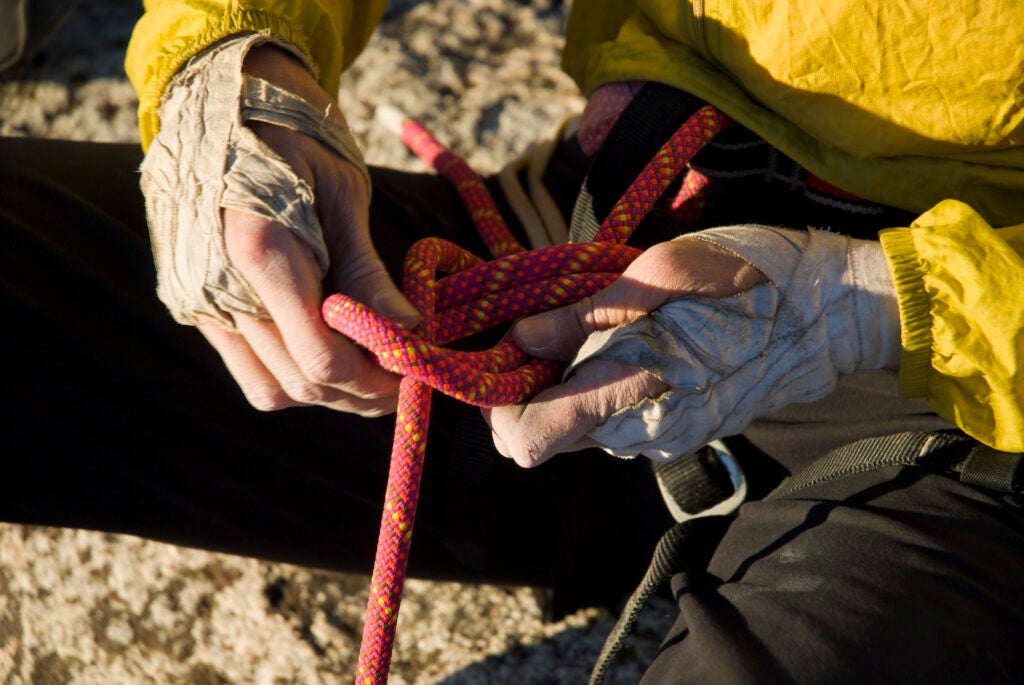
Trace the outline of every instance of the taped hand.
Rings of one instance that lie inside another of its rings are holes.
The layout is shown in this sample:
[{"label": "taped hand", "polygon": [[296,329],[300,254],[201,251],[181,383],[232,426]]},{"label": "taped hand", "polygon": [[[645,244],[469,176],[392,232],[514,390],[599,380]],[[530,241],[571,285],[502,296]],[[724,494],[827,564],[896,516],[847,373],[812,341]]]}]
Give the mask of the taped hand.
[{"label": "taped hand", "polygon": [[218,351],[253,407],[264,410],[314,404],[370,416],[394,411],[399,379],[376,366],[361,350],[325,325],[320,315],[323,288],[348,294],[406,326],[415,326],[419,316],[391,281],[372,244],[368,228],[369,174],[336,106],[297,57],[261,36],[247,36],[220,44],[192,60],[172,81],[160,111],[162,126],[142,165],[142,180],[158,272],[158,295],[179,322],[195,325]]},{"label": "taped hand", "polygon": [[561,452],[597,445],[616,455],[669,460],[690,452],[715,439],[741,432],[751,421],[793,403],[814,401],[834,391],[839,373],[898,367],[900,326],[894,289],[879,244],[821,231],[800,232],[757,226],[737,226],[701,232],[653,247],[636,260],[616,283],[588,300],[519,322],[513,332],[519,344],[534,355],[572,361],[562,384],[542,392],[525,404],[485,411],[498,451],[525,467],[534,466]]}]

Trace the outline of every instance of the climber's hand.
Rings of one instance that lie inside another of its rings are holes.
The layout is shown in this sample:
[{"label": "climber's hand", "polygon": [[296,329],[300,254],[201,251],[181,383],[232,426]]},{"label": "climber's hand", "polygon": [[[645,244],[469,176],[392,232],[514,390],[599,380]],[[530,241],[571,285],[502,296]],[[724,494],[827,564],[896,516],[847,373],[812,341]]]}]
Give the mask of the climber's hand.
[{"label": "climber's hand", "polygon": [[739,434],[754,420],[795,403],[813,402],[834,392],[840,374],[898,368],[901,351],[899,313],[895,289],[880,244],[817,230],[797,231],[750,225],[711,229],[658,246],[638,258],[621,279],[591,300],[519,323],[514,334],[526,350],[564,360],[575,354],[568,379],[520,406],[492,410],[488,415],[499,451],[525,466],[536,465],[558,452],[596,443],[611,454],[669,460],[684,455],[719,437]]},{"label": "climber's hand", "polygon": [[[512,329],[516,340],[523,349],[536,356],[565,361],[572,360],[591,333],[618,327],[648,315],[668,301],[691,294],[717,298],[733,295],[764,281],[764,275],[741,259],[705,242],[679,240],[659,244],[645,251],[611,286],[578,303],[522,320]],[[538,465],[556,454],[598,445],[587,433],[617,411],[664,392],[669,386],[639,366],[598,359],[582,363],[564,382],[540,393],[526,404],[483,410],[498,451],[526,468]]]},{"label": "climber's hand", "polygon": [[[207,234],[179,237],[188,222],[180,220],[161,232],[161,216],[181,210],[153,211],[156,203],[176,200],[161,187],[167,165],[159,158],[143,171],[158,266],[164,253],[168,262],[161,271],[160,295],[180,321],[195,324],[217,350],[252,405],[266,411],[301,405],[318,405],[373,417],[395,410],[398,378],[380,368],[354,344],[325,325],[319,312],[324,292],[343,292],[408,327],[416,326],[418,314],[393,284],[372,244],[368,227],[369,192],[364,170],[321,141],[292,128],[250,119],[241,131],[229,131],[217,140],[212,127],[199,123],[200,134],[189,136],[190,128],[181,123],[184,134],[155,140],[149,156],[160,153],[180,168],[181,160],[206,159],[194,152],[201,144],[227,150],[230,170],[210,183],[225,185],[214,205],[207,202],[199,190],[199,225],[208,211],[220,212]],[[272,44],[254,46],[245,56],[244,71],[302,98],[331,125],[345,124],[337,106],[297,58]],[[183,98],[181,122],[197,115],[188,108],[204,106],[209,121],[220,102],[193,103],[201,89],[186,87],[183,93],[174,92],[168,102]],[[205,264],[211,252],[221,261],[219,268],[196,274],[188,273],[191,263]],[[213,69],[238,69],[225,51]],[[163,121],[162,137],[174,122]],[[199,254],[198,260],[173,255]]]},{"label": "climber's hand", "polygon": [[[271,318],[267,320],[236,314],[237,335],[209,323],[199,327],[220,354],[250,401],[256,408],[273,410],[297,405],[316,404],[370,416],[394,411],[399,378],[380,369],[358,347],[325,325],[319,313],[325,290],[343,292],[408,325],[415,325],[418,315],[393,284],[371,242],[368,226],[369,189],[356,167],[315,140],[286,128],[260,122],[248,123],[262,141],[284,159],[315,192],[317,212],[332,263],[322,284],[319,266],[311,251],[285,227],[254,215],[228,209],[224,211],[225,243],[230,261],[255,290]],[[246,71],[292,91],[323,111],[331,102],[301,63],[275,47],[253,49],[246,61]]]}]

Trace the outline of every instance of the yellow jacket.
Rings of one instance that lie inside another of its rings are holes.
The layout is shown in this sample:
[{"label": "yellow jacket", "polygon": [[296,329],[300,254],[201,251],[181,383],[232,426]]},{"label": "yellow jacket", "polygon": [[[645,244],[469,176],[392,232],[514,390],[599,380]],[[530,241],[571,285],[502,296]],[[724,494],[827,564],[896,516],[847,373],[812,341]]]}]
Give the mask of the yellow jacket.
[{"label": "yellow jacket", "polygon": [[[888,229],[881,234],[900,298],[904,351],[900,387],[905,394],[925,397],[937,412],[992,448],[1024,452],[1024,176],[1024,9],[1016,1],[956,0],[947,3],[877,0],[813,3],[785,0],[576,0],[570,20],[563,65],[587,94],[604,83],[632,79],[659,81],[682,88],[715,105],[823,179],[850,192],[878,202],[922,213],[912,226]],[[340,73],[364,46],[387,4],[385,0],[150,0],[129,45],[126,68],[140,98],[140,126],[144,147],[158,131],[157,106],[170,77],[189,57],[226,36],[245,31],[266,31],[291,43],[308,56],[327,92],[337,92]]]}]

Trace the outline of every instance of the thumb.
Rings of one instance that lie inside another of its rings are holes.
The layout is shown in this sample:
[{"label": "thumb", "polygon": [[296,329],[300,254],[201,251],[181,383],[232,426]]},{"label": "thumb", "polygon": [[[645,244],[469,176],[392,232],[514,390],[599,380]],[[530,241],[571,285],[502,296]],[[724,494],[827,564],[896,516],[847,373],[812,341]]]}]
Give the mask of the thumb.
[{"label": "thumb", "polygon": [[588,336],[593,332],[616,327],[634,320],[648,313],[649,309],[643,305],[647,299],[636,281],[624,276],[603,290],[576,303],[523,319],[517,322],[513,329],[513,335],[516,342],[523,350],[534,356],[563,361],[571,360]]},{"label": "thumb", "polygon": [[338,291],[350,296],[408,330],[415,328],[422,316],[402,293],[391,278],[370,237],[368,212],[369,194],[366,184],[353,165],[342,161],[334,177],[336,182],[318,191],[324,209],[321,221],[332,261],[326,281]]},{"label": "thumb", "polygon": [[421,318],[420,313],[401,292],[392,280],[376,253],[368,252],[363,255],[362,263],[343,273],[344,282],[340,290],[406,329],[411,330],[417,326]]},{"label": "thumb", "polygon": [[381,271],[368,278],[364,279],[364,284],[371,288],[372,295],[366,300],[373,310],[397,323],[407,330],[412,330],[417,326],[421,318],[419,311],[414,307],[395,285],[386,272]]},{"label": "thumb", "polygon": [[669,300],[693,294],[714,297],[727,297],[743,291],[765,280],[763,273],[732,253],[705,241],[684,238],[658,244],[645,251],[625,270],[620,278],[603,290],[572,305],[521,320],[513,330],[514,338],[523,350],[538,357],[567,361],[572,359],[581,345],[592,332],[611,328],[634,321],[652,312]]}]

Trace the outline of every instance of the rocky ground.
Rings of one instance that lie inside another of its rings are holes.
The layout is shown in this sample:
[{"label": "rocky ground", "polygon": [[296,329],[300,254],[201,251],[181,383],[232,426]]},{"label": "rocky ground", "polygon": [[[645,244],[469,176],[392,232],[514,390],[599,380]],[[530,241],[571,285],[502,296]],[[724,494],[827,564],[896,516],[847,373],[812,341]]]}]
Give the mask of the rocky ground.
[{"label": "rocky ground", "polygon": [[[0,524],[0,683],[195,683],[332,683],[352,680],[368,579],[170,546],[131,537]],[[573,84],[557,67],[565,9],[558,1],[454,0],[420,3],[398,2],[364,54],[346,76],[339,97],[372,162],[414,168],[419,165],[375,119],[377,106],[389,102],[421,120],[480,170],[494,170],[583,104]],[[544,623],[532,589],[412,581],[402,608],[392,683],[582,683],[613,620],[605,610],[584,610],[558,623]],[[0,134],[112,141],[136,141],[135,97],[121,70],[124,48],[141,3],[112,0],[84,0],[39,56],[0,79]],[[636,682],[669,619],[670,607],[657,603],[641,622],[637,638],[609,682]]]}]

